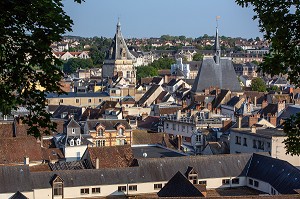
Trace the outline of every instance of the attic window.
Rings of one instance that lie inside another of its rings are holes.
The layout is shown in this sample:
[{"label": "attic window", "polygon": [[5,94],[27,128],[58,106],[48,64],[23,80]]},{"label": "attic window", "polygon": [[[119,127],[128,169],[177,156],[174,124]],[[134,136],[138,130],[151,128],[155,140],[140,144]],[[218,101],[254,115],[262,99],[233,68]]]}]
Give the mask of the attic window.
[{"label": "attic window", "polygon": [[52,189],[53,196],[63,196],[63,181],[58,177],[57,176],[55,180],[53,180]]},{"label": "attic window", "polygon": [[79,139],[77,139],[76,142],[77,145],[80,145],[81,144],[81,140]]},{"label": "attic window", "polygon": [[118,133],[119,136],[124,136],[124,129],[123,128],[119,128]]},{"label": "attic window", "polygon": [[75,128],[72,128],[72,134],[75,134]]},{"label": "attic window", "polygon": [[74,140],[72,138],[69,143],[71,145],[69,146],[74,146]]}]

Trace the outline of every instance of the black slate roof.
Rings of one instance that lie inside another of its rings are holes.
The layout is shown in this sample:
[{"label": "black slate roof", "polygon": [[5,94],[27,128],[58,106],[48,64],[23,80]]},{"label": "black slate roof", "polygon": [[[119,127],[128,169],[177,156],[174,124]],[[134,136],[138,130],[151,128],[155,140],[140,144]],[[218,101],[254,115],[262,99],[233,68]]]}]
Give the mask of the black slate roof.
[{"label": "black slate roof", "polygon": [[217,87],[223,89],[228,89],[232,91],[241,91],[241,88],[234,69],[232,63],[231,59],[227,58],[222,58],[220,59],[220,63],[218,66],[215,62],[213,58],[204,58],[201,67],[200,67],[196,78],[191,90],[194,93],[199,93],[203,92],[204,89],[211,87]]},{"label": "black slate roof", "polygon": [[204,197],[204,195],[187,179],[182,173],[178,171],[168,182],[157,194],[160,197]]}]

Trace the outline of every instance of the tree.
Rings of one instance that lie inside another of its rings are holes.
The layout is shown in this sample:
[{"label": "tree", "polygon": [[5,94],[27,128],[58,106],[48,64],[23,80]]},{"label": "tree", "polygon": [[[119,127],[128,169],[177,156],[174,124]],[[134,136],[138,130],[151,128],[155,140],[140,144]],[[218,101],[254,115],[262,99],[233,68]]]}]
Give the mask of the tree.
[{"label": "tree", "polygon": [[[300,49],[299,45],[300,37],[300,6],[299,1],[285,0],[272,0],[268,1],[252,0],[235,0],[238,4],[244,7],[251,6],[256,14],[253,18],[259,20],[260,31],[264,33],[264,38],[271,43],[270,53],[265,57],[263,62],[260,66],[260,70],[265,73],[273,75],[287,74],[289,82],[299,87],[300,85]],[[284,131],[287,135],[288,138],[284,140],[286,151],[292,155],[300,155],[300,113],[288,119],[284,122]]]},{"label": "tree", "polygon": [[[12,109],[17,109],[18,106],[24,106],[30,111],[29,115],[22,117],[21,120],[29,126],[28,133],[36,137],[40,137],[42,133],[48,133],[55,130],[56,124],[51,122],[49,113],[45,110],[46,104],[46,94],[50,92],[62,93],[59,82],[63,74],[56,66],[62,63],[52,55],[50,44],[54,42],[62,39],[61,35],[67,31],[71,31],[72,20],[66,14],[63,9],[63,5],[61,0],[51,0],[47,1],[37,0],[33,1],[29,0],[5,0],[0,3],[1,12],[0,16],[0,101],[2,114],[9,114]],[[38,85],[42,86],[45,90],[42,91],[38,89]],[[77,3],[81,0],[75,0]],[[40,70],[36,70],[37,66]]]},{"label": "tree", "polygon": [[257,77],[258,78],[253,78],[251,83],[251,87],[252,91],[254,91],[265,92],[267,89],[267,87],[265,83],[261,78]]},{"label": "tree", "polygon": [[268,89],[267,87],[267,91],[272,91],[279,92],[280,90],[280,88],[278,86],[274,85],[272,87],[271,85]]},{"label": "tree", "polygon": [[74,73],[75,73],[77,69],[81,68],[82,69],[92,68],[93,67],[93,63],[92,59],[84,59],[76,58],[72,58],[68,60],[64,65],[63,70],[64,72],[69,74]]},{"label": "tree", "polygon": [[141,67],[137,67],[137,73],[136,71],[137,79],[140,79],[146,77],[153,77],[158,75],[158,70],[156,69],[152,66],[139,66]]},{"label": "tree", "polygon": [[193,61],[202,61],[203,57],[203,54],[199,53],[196,53],[193,57]]}]

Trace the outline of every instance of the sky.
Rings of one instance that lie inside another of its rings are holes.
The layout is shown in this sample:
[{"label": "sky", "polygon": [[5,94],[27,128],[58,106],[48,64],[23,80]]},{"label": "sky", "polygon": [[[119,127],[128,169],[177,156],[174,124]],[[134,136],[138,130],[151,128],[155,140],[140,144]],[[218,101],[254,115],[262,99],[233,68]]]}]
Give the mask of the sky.
[{"label": "sky", "polygon": [[259,32],[258,21],[251,20],[254,14],[251,8],[243,8],[237,5],[234,0],[86,0],[82,4],[78,4],[71,0],[63,0],[65,12],[71,17],[74,23],[73,28],[73,32],[69,32],[65,35],[81,36],[86,37],[102,36],[112,38],[115,34],[118,17],[120,20],[122,33],[125,38],[142,38],[159,37],[162,35],[167,35],[178,36],[182,35],[189,37],[196,38],[205,34],[214,35],[216,26],[216,16],[221,16],[218,22],[219,34],[225,36],[234,37],[251,38],[262,37],[262,33]]}]

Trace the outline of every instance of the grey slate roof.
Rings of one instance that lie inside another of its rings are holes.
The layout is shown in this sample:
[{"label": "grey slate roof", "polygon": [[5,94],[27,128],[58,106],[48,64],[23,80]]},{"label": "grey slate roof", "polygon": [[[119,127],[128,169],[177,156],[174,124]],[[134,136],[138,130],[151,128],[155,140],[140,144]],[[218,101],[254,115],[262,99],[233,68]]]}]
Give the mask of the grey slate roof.
[{"label": "grey slate roof", "polygon": [[30,174],[29,167],[27,166],[0,166],[0,193],[13,193],[19,191],[21,192],[26,191],[31,191],[32,189],[30,181]]},{"label": "grey slate roof", "polygon": [[296,193],[293,189],[299,189],[300,185],[300,173],[298,169],[290,164],[288,162],[257,154],[253,154],[252,160],[249,169],[248,173],[248,177],[250,177],[267,182],[273,187],[281,194],[292,194]]},{"label": "grey slate roof", "polygon": [[282,119],[286,119],[293,115],[295,115],[300,112],[300,105],[291,105],[289,106],[284,110],[283,111],[278,118],[278,122],[279,121]]},{"label": "grey slate roof", "polygon": [[150,96],[161,86],[159,85],[152,85],[150,89],[148,90],[147,91],[137,103],[139,106],[143,105]]},{"label": "grey slate roof", "polygon": [[103,125],[105,128],[105,130],[116,130],[116,127],[120,124],[122,124],[125,128],[125,130],[131,130],[131,127],[127,120],[123,119],[117,120],[119,119],[99,119],[97,120],[87,120],[86,123],[88,127],[89,130],[95,130],[95,127],[99,124]]},{"label": "grey slate roof", "polygon": [[241,91],[241,88],[234,69],[232,63],[231,59],[227,58],[220,58],[220,63],[218,66],[215,62],[213,58],[204,58],[201,67],[200,67],[196,78],[191,90],[194,93],[199,93],[203,92],[203,90],[212,86],[213,87],[217,87],[223,89],[228,89],[232,91]]},{"label": "grey slate roof", "polygon": [[121,32],[121,26],[119,21],[117,25],[116,33],[113,40],[108,52],[107,55],[106,59],[112,60],[123,59],[124,59],[123,55],[122,54],[124,51],[126,54],[126,55],[125,59],[132,60],[133,55],[130,52],[128,48]]}]

